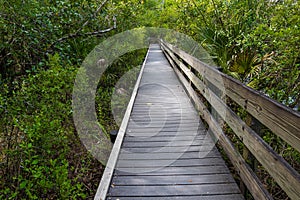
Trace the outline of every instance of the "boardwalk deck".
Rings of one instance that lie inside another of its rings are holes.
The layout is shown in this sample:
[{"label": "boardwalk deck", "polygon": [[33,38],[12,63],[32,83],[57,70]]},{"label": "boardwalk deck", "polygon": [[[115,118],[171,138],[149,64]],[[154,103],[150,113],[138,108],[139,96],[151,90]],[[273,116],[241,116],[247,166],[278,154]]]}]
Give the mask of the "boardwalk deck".
[{"label": "boardwalk deck", "polygon": [[106,198],[107,199],[133,200],[140,199],[150,200],[155,199],[176,199],[180,200],[217,199],[243,199],[239,189],[233,178],[211,139],[207,134],[205,128],[184,89],[164,55],[160,49],[159,45],[151,45],[145,65],[141,81],[129,120],[121,149]]}]

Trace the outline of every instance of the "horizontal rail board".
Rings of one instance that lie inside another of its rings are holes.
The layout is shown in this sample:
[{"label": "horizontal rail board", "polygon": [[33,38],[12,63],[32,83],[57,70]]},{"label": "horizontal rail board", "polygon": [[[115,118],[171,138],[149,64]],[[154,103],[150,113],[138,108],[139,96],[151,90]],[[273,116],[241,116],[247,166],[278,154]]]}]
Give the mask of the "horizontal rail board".
[{"label": "horizontal rail board", "polygon": [[[200,100],[198,96],[191,86],[190,84],[180,72],[177,68],[176,57],[173,61],[174,55],[172,58],[172,52],[167,49],[163,49],[166,51],[166,55],[169,61],[170,62],[182,83],[185,87],[188,93],[193,100],[197,108],[201,112],[201,116],[205,119],[213,133],[215,134],[224,149],[235,167],[240,173],[240,175],[249,190],[255,199],[273,199],[269,194],[264,188],[262,184],[258,178],[246,163],[242,157],[235,149],[233,145],[229,140],[212,116],[204,104]],[[182,64],[177,65],[180,67]]]},{"label": "horizontal rail board", "polygon": [[[247,126],[245,122],[240,119],[224,102],[207,87],[205,87],[203,82],[198,78],[190,73],[186,73],[187,77],[191,80],[200,92],[208,101],[212,106],[226,122],[243,142],[251,152],[257,159],[266,169],[279,185],[288,193],[290,197],[295,197],[300,196],[300,175],[280,156],[258,135],[252,129]],[[177,65],[185,72],[190,72],[186,66],[178,60],[175,56],[171,56],[174,60]],[[169,55],[173,53],[169,51]]]},{"label": "horizontal rail board", "polygon": [[252,115],[260,121],[272,131],[283,139],[300,152],[300,114],[267,97],[261,93],[250,88],[242,84],[238,81],[218,71],[218,70],[203,63],[197,59],[189,55],[185,52],[169,44],[163,43],[162,42],[162,46],[167,50],[171,51],[175,53],[179,56],[187,63],[200,73],[202,77],[203,77],[219,88],[224,88],[227,96],[228,96],[249,112]]}]

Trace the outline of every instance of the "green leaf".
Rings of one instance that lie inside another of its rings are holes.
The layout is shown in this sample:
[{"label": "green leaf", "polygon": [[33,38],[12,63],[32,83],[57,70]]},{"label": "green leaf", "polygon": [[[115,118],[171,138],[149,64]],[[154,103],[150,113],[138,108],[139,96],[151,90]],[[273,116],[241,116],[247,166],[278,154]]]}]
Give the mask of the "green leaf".
[{"label": "green leaf", "polygon": [[39,161],[37,160],[33,160],[32,165],[34,165],[38,164]]},{"label": "green leaf", "polygon": [[20,189],[24,189],[26,187],[27,181],[22,181],[20,184]]}]

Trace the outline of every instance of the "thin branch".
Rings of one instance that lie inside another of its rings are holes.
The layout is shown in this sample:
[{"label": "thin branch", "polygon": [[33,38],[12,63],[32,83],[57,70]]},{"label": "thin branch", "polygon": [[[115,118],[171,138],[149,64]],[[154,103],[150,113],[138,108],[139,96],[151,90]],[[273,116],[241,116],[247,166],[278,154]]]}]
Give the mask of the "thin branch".
[{"label": "thin branch", "polygon": [[59,38],[55,43],[61,42],[68,39],[72,38],[85,36],[100,35],[108,32],[114,29],[114,27],[110,27],[110,28],[98,31],[83,33],[72,34]]},{"label": "thin branch", "polygon": [[117,27],[116,21],[116,17],[115,16],[113,17],[114,25],[112,27],[105,29],[97,31],[84,33],[75,33],[64,36],[55,41],[51,44],[49,48],[53,47],[55,44],[66,40],[69,39],[78,37],[89,36],[101,35],[113,30],[114,29],[118,28]]},{"label": "thin branch", "polygon": [[101,35],[110,31],[114,29],[114,27],[113,27],[103,30],[92,32],[85,33],[80,36],[88,36]]},{"label": "thin branch", "polygon": [[[90,20],[88,19],[76,32],[62,37],[55,41],[50,45],[48,49],[52,48],[55,44],[66,40],[68,39],[85,36],[90,36],[101,35],[110,31],[117,28],[116,19],[115,15],[114,17],[113,15],[113,21],[114,23],[112,27],[105,29],[97,31],[84,33],[80,33],[81,30],[88,24]],[[102,8],[107,2],[109,0],[104,0],[94,13],[93,15],[94,17],[99,13]]]},{"label": "thin branch", "polygon": [[[105,4],[106,4],[108,0],[104,0],[94,13],[93,16],[96,17],[96,16],[100,11]],[[85,23],[74,33],[77,34],[79,32],[89,23],[90,19],[86,20]]]}]

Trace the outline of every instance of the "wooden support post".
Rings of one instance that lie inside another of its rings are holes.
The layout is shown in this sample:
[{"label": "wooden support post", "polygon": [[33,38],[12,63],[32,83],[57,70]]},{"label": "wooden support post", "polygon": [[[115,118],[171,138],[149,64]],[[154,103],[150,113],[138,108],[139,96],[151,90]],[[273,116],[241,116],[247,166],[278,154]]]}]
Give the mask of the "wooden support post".
[{"label": "wooden support post", "polygon": [[[241,180],[240,183],[240,187],[241,193],[242,193],[244,197],[246,197],[249,191],[248,191],[247,187],[246,187],[244,182]],[[249,156],[250,152],[245,145],[243,148],[242,158],[243,157],[246,162]]]},{"label": "wooden support post", "polygon": [[[252,120],[251,128],[262,138],[263,136],[261,130],[261,123],[255,118],[251,116]],[[256,158],[251,154],[252,158],[253,158],[252,161],[251,166],[254,172],[257,172],[258,164],[258,162]]]},{"label": "wooden support post", "polygon": [[[244,146],[242,155],[245,160],[250,166],[254,173],[256,173],[257,172],[258,162],[257,160],[248,149],[246,146]],[[246,124],[254,130],[257,134],[261,136],[261,127],[260,123],[257,119],[253,117],[248,113],[245,119]],[[240,189],[244,196],[246,197],[249,192],[249,190],[248,190],[243,182],[241,182],[240,185]]]},{"label": "wooden support post", "polygon": [[[245,145],[244,144],[242,155],[245,161],[249,164],[250,163],[246,161],[248,160],[249,162],[249,159],[251,164],[252,162],[252,160],[253,156],[249,154],[251,154],[251,153]],[[243,195],[246,197],[249,191],[248,190],[244,183],[241,180],[240,185],[240,189]],[[246,124],[250,127],[252,123],[252,117],[251,115],[247,113],[246,119],[245,120]]]}]

